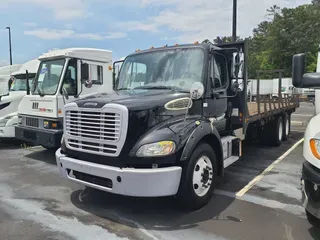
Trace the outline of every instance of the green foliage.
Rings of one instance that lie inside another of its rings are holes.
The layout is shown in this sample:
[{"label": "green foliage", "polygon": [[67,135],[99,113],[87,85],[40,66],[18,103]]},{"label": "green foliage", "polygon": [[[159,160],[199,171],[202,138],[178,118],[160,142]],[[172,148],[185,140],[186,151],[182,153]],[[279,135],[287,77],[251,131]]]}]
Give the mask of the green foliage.
[{"label": "green foliage", "polygon": [[[307,71],[314,72],[316,68],[317,60],[317,53],[320,42],[320,0],[313,0],[311,4],[302,5],[295,8],[280,8],[279,6],[275,5],[267,9],[267,21],[262,21],[257,27],[253,29],[253,36],[249,38],[249,78],[256,78],[256,70],[279,69],[284,69],[285,77],[291,77],[292,67],[292,56],[297,53],[306,53],[307,59]],[[225,41],[231,41],[231,36],[220,38]],[[275,76],[265,75],[260,77],[277,77]]]}]

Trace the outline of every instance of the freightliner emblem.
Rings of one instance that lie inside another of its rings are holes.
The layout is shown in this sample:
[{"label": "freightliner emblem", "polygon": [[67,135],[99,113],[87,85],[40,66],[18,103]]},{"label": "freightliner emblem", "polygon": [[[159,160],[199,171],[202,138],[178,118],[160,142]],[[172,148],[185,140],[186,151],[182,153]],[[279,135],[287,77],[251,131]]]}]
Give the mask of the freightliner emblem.
[{"label": "freightliner emblem", "polygon": [[84,103],[84,106],[97,106],[97,103],[95,102],[88,102]]}]

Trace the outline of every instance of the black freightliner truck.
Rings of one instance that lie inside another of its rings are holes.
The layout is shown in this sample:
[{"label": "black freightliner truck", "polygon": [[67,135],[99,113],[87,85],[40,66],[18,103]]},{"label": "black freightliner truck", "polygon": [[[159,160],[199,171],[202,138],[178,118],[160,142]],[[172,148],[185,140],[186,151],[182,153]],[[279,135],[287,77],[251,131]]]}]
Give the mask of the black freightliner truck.
[{"label": "black freightliner truck", "polygon": [[278,146],[287,139],[290,132],[290,115],[299,105],[298,99],[293,96],[283,96],[280,91],[278,101],[272,100],[271,96],[258,95],[256,102],[247,102],[248,42],[244,41],[219,44],[191,44],[157,48],[134,52],[125,58],[117,77],[114,81],[114,93],[94,95],[65,105],[64,118],[64,132],[61,148],[56,151],[56,161],[62,175],[66,178],[93,188],[121,195],[143,197],[175,196],[180,203],[189,209],[198,209],[207,204],[212,195],[215,182],[224,175],[224,169],[242,157],[242,142],[245,138],[257,136],[266,143]]}]

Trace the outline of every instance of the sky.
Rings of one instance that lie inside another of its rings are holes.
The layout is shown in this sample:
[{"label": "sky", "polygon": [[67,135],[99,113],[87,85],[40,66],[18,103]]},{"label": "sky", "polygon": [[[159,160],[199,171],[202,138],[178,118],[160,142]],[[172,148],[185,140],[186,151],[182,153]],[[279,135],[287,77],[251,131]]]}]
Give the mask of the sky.
[{"label": "sky", "polygon": [[[157,47],[165,45],[199,42],[207,38],[211,40],[219,36],[230,36],[232,31],[232,0],[120,0],[116,1],[104,0],[0,0],[0,65],[9,64],[9,50],[7,25],[11,27],[12,48],[13,64],[22,63],[35,58],[48,51],[56,48],[81,47],[87,47],[107,49],[113,51],[113,60],[115,61],[133,52],[137,49],[146,49],[152,46]],[[293,7],[311,2],[311,0],[238,0],[237,35],[244,37],[251,35],[253,29],[257,24],[266,19],[266,9],[275,4],[281,7]]]}]

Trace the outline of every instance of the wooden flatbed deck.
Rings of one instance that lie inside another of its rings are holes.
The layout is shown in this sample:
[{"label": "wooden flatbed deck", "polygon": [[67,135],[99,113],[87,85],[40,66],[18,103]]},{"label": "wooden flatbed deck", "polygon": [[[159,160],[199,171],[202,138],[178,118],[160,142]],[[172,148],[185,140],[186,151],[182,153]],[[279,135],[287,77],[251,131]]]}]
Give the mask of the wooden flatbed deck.
[{"label": "wooden flatbed deck", "polygon": [[[261,96],[259,103],[255,101],[247,102],[248,112],[248,116],[250,119],[253,118],[255,119],[264,117],[269,115],[273,115],[279,113],[279,112],[292,109],[293,110],[298,107],[299,107],[299,102],[298,97],[294,96],[284,96],[283,98],[276,100],[273,99],[269,96]],[[260,108],[259,110],[259,106],[260,104]]]}]

